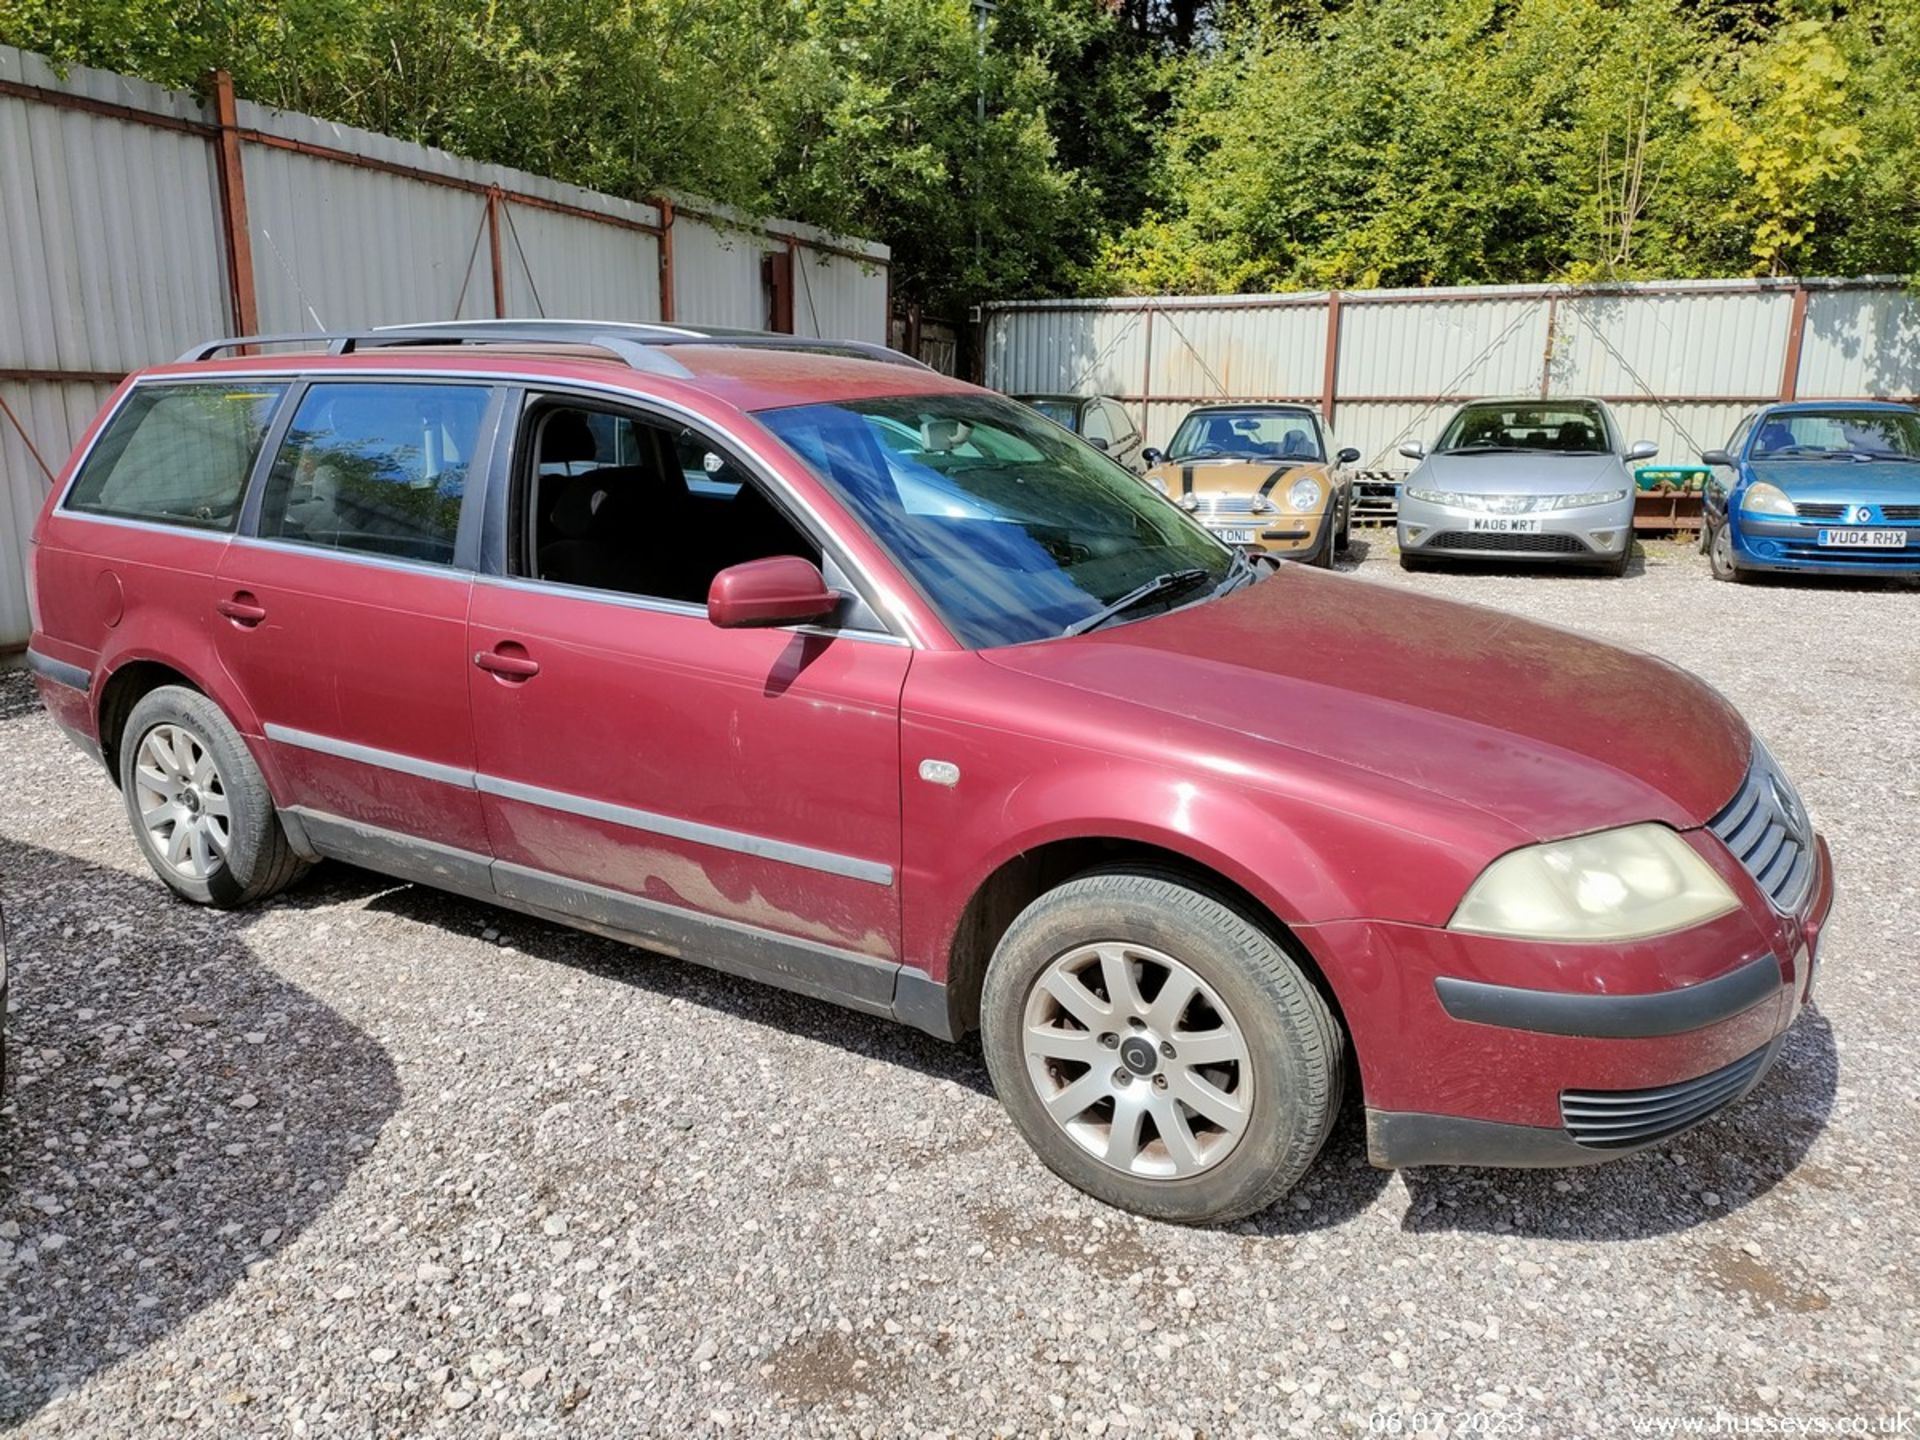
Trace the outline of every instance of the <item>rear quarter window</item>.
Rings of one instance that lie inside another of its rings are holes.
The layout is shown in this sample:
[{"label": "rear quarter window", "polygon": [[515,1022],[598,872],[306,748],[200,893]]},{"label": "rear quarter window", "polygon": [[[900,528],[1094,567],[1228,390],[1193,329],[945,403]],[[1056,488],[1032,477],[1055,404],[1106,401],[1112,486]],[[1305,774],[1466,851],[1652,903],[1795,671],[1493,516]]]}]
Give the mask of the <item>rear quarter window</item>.
[{"label": "rear quarter window", "polygon": [[285,386],[192,384],[139,386],[109,421],[68,494],[64,508],[79,513],[156,522],[217,531],[231,530],[237,520],[247,480]]}]

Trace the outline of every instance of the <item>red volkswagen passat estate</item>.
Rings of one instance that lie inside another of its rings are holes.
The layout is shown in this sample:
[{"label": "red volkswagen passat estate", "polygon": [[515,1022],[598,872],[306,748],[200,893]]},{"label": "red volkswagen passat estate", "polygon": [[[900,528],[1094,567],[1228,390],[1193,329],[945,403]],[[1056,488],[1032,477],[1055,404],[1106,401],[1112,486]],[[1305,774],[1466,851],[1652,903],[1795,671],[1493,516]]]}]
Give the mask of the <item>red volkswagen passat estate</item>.
[{"label": "red volkswagen passat estate", "polygon": [[128,380],[83,442],[35,529],[33,669],[49,710],[121,787],[135,839],[162,880],[191,902],[245,906],[331,856],[958,1037],[976,1028],[1004,1105],[1046,1165],[1100,1199],[1158,1218],[1215,1222],[1268,1205],[1312,1164],[1351,1080],[1361,1089],[1376,1164],[1560,1165],[1605,1160],[1675,1135],[1754,1086],[1804,1002],[1832,890],[1828,855],[1786,777],[1721,697],[1673,666],[1504,615],[1298,569],[1259,571],[1095,449],[1025,408],[873,348],[659,328],[533,323],[214,346]]}]

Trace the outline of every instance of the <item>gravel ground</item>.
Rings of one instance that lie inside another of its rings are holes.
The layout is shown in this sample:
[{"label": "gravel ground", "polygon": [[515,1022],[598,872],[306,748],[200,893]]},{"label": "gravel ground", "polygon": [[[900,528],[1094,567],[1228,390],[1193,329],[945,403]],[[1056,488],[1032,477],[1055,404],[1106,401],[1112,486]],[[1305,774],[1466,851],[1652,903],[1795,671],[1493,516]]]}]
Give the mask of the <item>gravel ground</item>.
[{"label": "gravel ground", "polygon": [[1797,779],[1837,852],[1843,895],[1826,944],[1818,996],[1765,1084],[1739,1109],[1658,1152],[1578,1172],[1372,1171],[1351,1107],[1309,1182],[1272,1212],[1224,1231],[1181,1231],[1101,1209],[1055,1181],[1024,1149],[990,1095],[979,1052],[344,867],[324,867],[267,909],[230,917],[171,903],[137,858],[114,790],[43,718],[19,674],[0,678],[0,885],[14,944],[8,1103],[0,1131],[0,1419],[36,1436],[839,1434],[1267,1435],[1378,1430],[1552,1435],[1630,1433],[1629,1421],[1729,1413],[1829,1425],[1919,1409],[1920,1085],[1915,1076],[1913,813],[1920,797],[1920,588],[1714,584],[1690,551],[1657,546],[1627,580],[1484,573],[1403,576],[1379,538],[1362,542],[1359,575],[1578,626],[1690,665],[1741,704]]}]

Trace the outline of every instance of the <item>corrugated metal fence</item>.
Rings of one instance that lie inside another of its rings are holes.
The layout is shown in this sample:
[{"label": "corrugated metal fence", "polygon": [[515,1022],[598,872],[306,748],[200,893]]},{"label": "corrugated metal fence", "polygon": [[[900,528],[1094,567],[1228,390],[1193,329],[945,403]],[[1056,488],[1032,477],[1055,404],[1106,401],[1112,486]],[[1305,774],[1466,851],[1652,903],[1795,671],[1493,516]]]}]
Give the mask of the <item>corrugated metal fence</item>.
[{"label": "corrugated metal fence", "polygon": [[1322,408],[1342,442],[1359,448],[1368,469],[1402,469],[1396,446],[1407,439],[1431,441],[1454,402],[1482,395],[1593,395],[1610,401],[1630,439],[1654,440],[1671,463],[1694,463],[1700,449],[1721,445],[1747,408],[1781,398],[1912,398],[1920,388],[1920,308],[1897,279],[1672,282],[1600,287],[1494,287],[1273,295],[999,303],[985,308],[986,383],[1004,391],[1105,393],[1127,402],[1151,444],[1164,445],[1187,408],[1228,398],[1304,402]]},{"label": "corrugated metal fence", "polygon": [[225,333],[354,328],[416,320],[539,315],[718,324],[884,342],[888,333],[888,249],[784,221],[756,221],[691,197],[664,196],[640,204],[337,124],[241,102],[218,76],[209,102],[104,71],[75,68],[60,76],[40,57],[0,46],[0,561],[0,651],[26,640],[24,540],[45,493],[76,439],[123,374]]}]

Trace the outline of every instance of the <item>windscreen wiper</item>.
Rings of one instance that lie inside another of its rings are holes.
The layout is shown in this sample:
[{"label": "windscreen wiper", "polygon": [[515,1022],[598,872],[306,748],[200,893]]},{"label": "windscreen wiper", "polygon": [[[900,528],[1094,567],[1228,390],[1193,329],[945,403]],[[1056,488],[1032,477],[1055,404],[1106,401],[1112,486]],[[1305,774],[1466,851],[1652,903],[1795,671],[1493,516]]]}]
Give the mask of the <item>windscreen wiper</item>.
[{"label": "windscreen wiper", "polygon": [[1196,567],[1161,574],[1122,595],[1092,614],[1068,625],[1062,632],[1062,636],[1074,636],[1090,631],[1153,598],[1187,589],[1209,580],[1212,576],[1204,569]]}]

